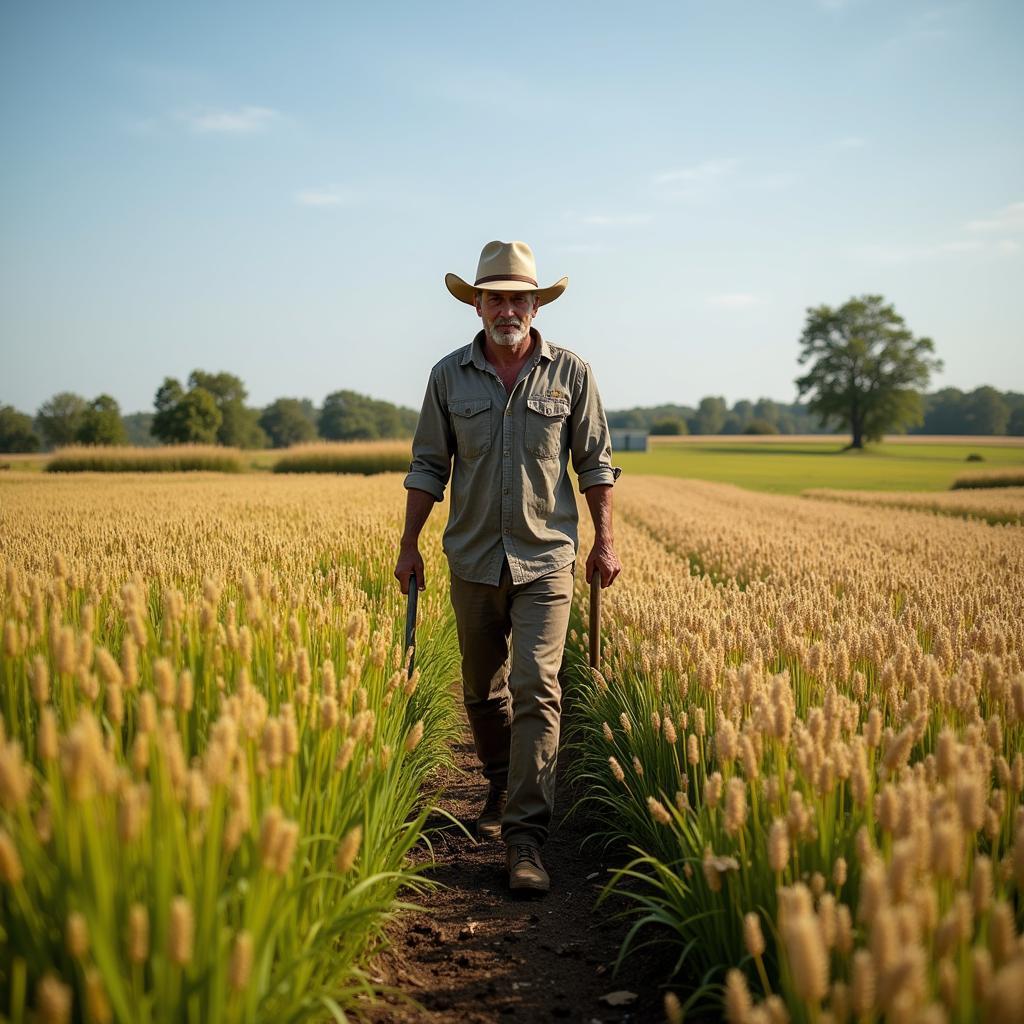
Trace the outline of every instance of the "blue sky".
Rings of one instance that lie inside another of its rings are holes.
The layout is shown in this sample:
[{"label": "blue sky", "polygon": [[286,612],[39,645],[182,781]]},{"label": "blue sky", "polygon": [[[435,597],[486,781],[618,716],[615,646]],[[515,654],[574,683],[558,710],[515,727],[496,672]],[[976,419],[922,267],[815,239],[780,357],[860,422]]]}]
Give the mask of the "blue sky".
[{"label": "blue sky", "polygon": [[10,3],[0,6],[0,400],[30,412],[57,390],[114,394],[125,412],[148,408],[163,377],[201,368],[239,373],[254,404],[348,388],[418,407],[429,366],[476,332],[475,314],[443,289],[446,270],[472,279],[481,245],[492,238],[523,238],[534,247],[543,284],[568,274],[569,290],[536,320],[543,333],[591,361],[607,407],[696,401],[704,394],[793,400],[799,338],[808,306],[879,292],[893,302],[915,334],[931,336],[946,365],[932,386],[1024,388],[1024,11],[1018,0],[947,3],[883,0],[517,4],[499,13],[481,4]]}]

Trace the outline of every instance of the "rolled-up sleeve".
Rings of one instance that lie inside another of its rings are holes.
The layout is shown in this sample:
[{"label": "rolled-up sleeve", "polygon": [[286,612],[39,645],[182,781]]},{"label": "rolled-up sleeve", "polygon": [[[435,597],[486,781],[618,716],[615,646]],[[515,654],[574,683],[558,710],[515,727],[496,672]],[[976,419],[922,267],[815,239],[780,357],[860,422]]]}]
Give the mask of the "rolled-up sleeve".
[{"label": "rolled-up sleeve", "polygon": [[405,488],[422,490],[432,495],[437,502],[443,500],[446,486],[450,476],[453,443],[441,376],[436,367],[431,374],[426,390],[413,442],[412,459],[409,472],[404,481]]},{"label": "rolled-up sleeve", "polygon": [[575,401],[570,414],[570,448],[573,468],[577,474],[579,491],[583,492],[594,485],[614,485],[616,474],[611,464],[611,437],[601,399],[589,364],[584,363],[581,368]]}]

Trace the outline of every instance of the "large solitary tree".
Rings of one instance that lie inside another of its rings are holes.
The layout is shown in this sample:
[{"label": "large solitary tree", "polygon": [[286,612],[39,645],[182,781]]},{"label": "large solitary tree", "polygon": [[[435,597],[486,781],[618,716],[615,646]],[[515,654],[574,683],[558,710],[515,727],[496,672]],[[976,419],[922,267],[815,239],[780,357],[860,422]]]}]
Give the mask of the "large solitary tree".
[{"label": "large solitary tree", "polygon": [[838,309],[825,305],[809,308],[806,324],[800,340],[799,364],[811,363],[807,373],[796,380],[799,396],[810,395],[809,410],[819,417],[823,426],[838,425],[851,430],[851,448],[862,449],[865,441],[880,440],[885,432],[902,430],[922,422],[923,410],[920,390],[927,387],[931,372],[941,370],[942,361],[933,357],[934,343],[929,337],[915,338],[892,306],[875,294],[850,299]]}]

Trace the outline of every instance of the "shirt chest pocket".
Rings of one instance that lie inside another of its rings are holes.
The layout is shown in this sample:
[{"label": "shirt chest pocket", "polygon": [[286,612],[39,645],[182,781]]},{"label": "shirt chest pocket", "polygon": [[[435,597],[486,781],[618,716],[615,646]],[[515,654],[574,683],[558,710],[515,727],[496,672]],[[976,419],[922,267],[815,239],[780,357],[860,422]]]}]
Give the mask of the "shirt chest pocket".
[{"label": "shirt chest pocket", "polygon": [[569,404],[567,400],[538,397],[527,397],[526,406],[525,446],[528,452],[540,458],[554,458],[560,455],[562,445],[562,428],[569,413]]},{"label": "shirt chest pocket", "polygon": [[487,453],[491,447],[491,399],[486,397],[450,400],[448,407],[459,456],[465,459],[473,459]]}]

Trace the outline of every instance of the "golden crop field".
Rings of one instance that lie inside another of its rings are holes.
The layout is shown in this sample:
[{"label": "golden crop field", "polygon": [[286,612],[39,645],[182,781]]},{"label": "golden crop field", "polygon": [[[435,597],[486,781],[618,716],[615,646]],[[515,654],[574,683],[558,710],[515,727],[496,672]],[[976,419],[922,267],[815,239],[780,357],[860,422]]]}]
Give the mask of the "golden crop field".
[{"label": "golden crop field", "polygon": [[929,511],[939,514],[978,518],[995,525],[1002,524],[1019,525],[1024,522],[1024,487],[1003,487],[1005,488],[962,489],[946,492],[899,492],[814,489],[803,492],[805,497],[850,503]]},{"label": "golden crop field", "polygon": [[[406,678],[402,642],[404,604],[391,573],[403,506],[400,477],[128,475],[77,477],[13,474],[0,482],[2,741],[0,745],[0,1012],[13,1020],[270,1021],[338,1018],[369,987],[365,961],[410,872],[407,853],[420,836],[426,811],[418,796],[447,755],[455,726],[458,664],[439,542],[442,509],[426,528],[428,589],[421,599],[416,676]],[[583,574],[568,650],[575,689],[573,771],[594,836],[630,853],[606,890],[623,893],[637,914],[622,955],[670,936],[679,954],[665,1009],[673,1021],[692,1011],[742,1024],[770,1021],[1015,1021],[1024,1003],[1024,538],[1020,528],[918,511],[759,494],[720,484],[625,476],[616,489],[616,547],[626,568],[604,598],[603,667],[587,670]]]},{"label": "golden crop field", "polygon": [[[629,895],[644,923],[632,939],[659,928],[674,932],[688,976],[707,977],[729,1021],[1018,1021],[1024,1001],[1024,809],[1024,538],[1019,529],[917,513],[754,494],[725,485],[647,478],[618,489],[617,539],[630,584],[606,593],[605,663],[584,688],[585,731],[577,771],[609,839],[628,839],[637,857],[610,886]],[[669,1017],[678,1014],[689,993],[668,996]],[[575,656],[583,661],[586,637],[579,636]]]},{"label": "golden crop field", "polygon": [[[0,606],[4,627],[0,674],[0,1013],[15,1021],[294,1021],[338,1017],[369,984],[361,967],[401,884],[412,883],[405,856],[420,835],[419,789],[431,769],[447,759],[453,721],[454,640],[441,590],[423,597],[418,635],[425,668],[409,677],[404,669],[404,603],[391,576],[390,551],[401,520],[400,485],[363,480],[202,477],[39,478],[5,479],[0,494],[0,541],[6,568]],[[436,528],[426,548],[429,568],[439,570]]]}]

